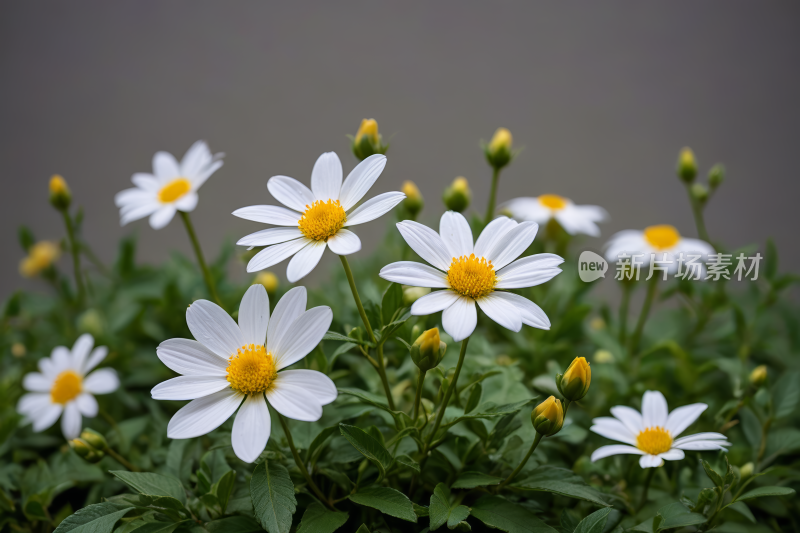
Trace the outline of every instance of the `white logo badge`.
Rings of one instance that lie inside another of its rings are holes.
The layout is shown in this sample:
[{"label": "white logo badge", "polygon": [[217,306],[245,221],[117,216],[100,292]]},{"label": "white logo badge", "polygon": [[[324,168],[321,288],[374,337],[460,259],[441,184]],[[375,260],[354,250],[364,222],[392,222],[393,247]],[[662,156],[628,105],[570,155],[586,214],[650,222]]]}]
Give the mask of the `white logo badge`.
[{"label": "white logo badge", "polygon": [[582,281],[587,282],[591,282],[605,276],[605,273],[608,269],[608,264],[602,256],[590,251],[583,251],[579,258],[579,276]]}]

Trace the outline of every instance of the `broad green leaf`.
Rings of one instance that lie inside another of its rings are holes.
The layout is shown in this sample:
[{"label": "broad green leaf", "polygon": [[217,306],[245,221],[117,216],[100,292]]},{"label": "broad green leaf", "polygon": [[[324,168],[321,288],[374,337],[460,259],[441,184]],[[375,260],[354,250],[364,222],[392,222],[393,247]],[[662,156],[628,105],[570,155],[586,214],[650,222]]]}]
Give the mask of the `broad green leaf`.
[{"label": "broad green leaf", "polygon": [[297,503],[294,493],[294,486],[286,468],[277,462],[266,460],[255,467],[250,483],[250,488],[255,514],[263,527],[270,533],[288,533],[292,525],[292,516],[295,512]]},{"label": "broad green leaf", "polygon": [[[396,311],[403,306],[403,293],[401,285],[395,283],[391,283],[383,294],[381,305],[381,310],[382,324],[385,326],[391,323]],[[376,324],[372,326],[378,326]]]},{"label": "broad green leaf", "polygon": [[344,512],[337,512],[328,510],[321,503],[315,502],[306,508],[296,533],[332,533],[338,529],[347,522],[349,515]]},{"label": "broad green leaf", "polygon": [[402,493],[394,489],[386,487],[367,487],[349,496],[349,499],[355,503],[374,508],[385,514],[411,522],[417,523],[417,517],[412,502]]},{"label": "broad green leaf", "polygon": [[324,447],[325,443],[335,434],[339,433],[339,426],[338,425],[331,426],[324,429],[316,436],[309,446],[306,455],[306,462],[312,464],[316,463],[320,453]]},{"label": "broad green leaf", "polygon": [[450,489],[443,483],[439,483],[435,488],[430,500],[429,514],[430,520],[430,530],[432,531],[437,529],[446,523],[451,530],[468,517],[470,513],[470,509],[463,505],[451,505],[449,501],[450,499]]},{"label": "broad green leaf", "polygon": [[371,341],[355,339],[341,334],[336,332],[329,331],[323,336],[322,340],[327,340],[339,342],[344,342],[354,344],[359,344],[371,347],[374,347],[374,345]]},{"label": "broad green leaf", "polygon": [[724,484],[723,479],[711,466],[707,461],[703,460],[702,465],[706,474],[716,486],[722,488]]},{"label": "broad green leaf", "polygon": [[263,531],[261,525],[254,519],[248,516],[239,515],[208,522],[204,526],[208,533],[254,533]]},{"label": "broad green leaf", "polygon": [[585,518],[579,523],[573,533],[603,533],[608,517],[608,516],[612,509],[607,507],[594,512]]},{"label": "broad green leaf", "polygon": [[800,400],[800,374],[794,370],[783,374],[778,380],[774,387],[772,392],[774,407],[774,419],[780,419],[788,416],[793,413]]},{"label": "broad green leaf", "polygon": [[489,527],[502,530],[508,533],[558,533],[555,529],[545,524],[532,512],[526,508],[511,502],[499,496],[489,495],[480,498],[471,508],[471,515],[478,519]]},{"label": "broad green leaf", "polygon": [[376,439],[363,430],[357,427],[344,424],[340,424],[340,430],[342,435],[363,455],[375,465],[379,472],[378,483],[384,479],[386,473],[394,463],[394,459],[390,452]]},{"label": "broad green leaf", "polygon": [[676,502],[660,508],[653,522],[653,525],[657,531],[705,523],[707,519],[704,515],[691,512],[687,507],[680,503]]},{"label": "broad green leaf", "polygon": [[229,500],[233,490],[236,477],[236,473],[234,471],[230,470],[223,475],[219,480],[219,481],[212,486],[212,492],[217,498],[223,514],[224,514]]},{"label": "broad green leaf", "polygon": [[467,414],[474,410],[478,405],[480,401],[482,393],[482,385],[479,383],[475,383],[472,387],[464,409],[465,413]]},{"label": "broad green leaf", "polygon": [[381,401],[371,397],[369,393],[358,389],[346,388],[339,388],[338,391],[341,394],[350,395],[356,397],[365,402],[381,409],[389,413],[394,419],[398,427],[404,427],[413,426],[410,416],[406,412],[400,411],[394,411],[390,409],[384,401]]},{"label": "broad green leaf", "polygon": [[736,501],[726,506],[732,510],[737,512],[747,518],[751,522],[755,524],[756,520],[752,512],[748,506],[744,502],[740,501]]},{"label": "broad green leaf", "polygon": [[470,489],[482,486],[498,485],[502,480],[502,478],[497,477],[478,472],[473,472],[470,471],[461,473],[452,486],[453,489]]},{"label": "broad green leaf", "polygon": [[190,522],[189,521],[169,522],[149,520],[137,520],[128,525],[132,528],[129,529],[130,533],[172,533],[178,528]]},{"label": "broad green leaf", "polygon": [[181,483],[175,478],[158,474],[146,472],[110,471],[110,473],[141,494],[149,496],[165,496],[173,498],[179,501],[182,505],[186,505],[186,493]]},{"label": "broad green leaf", "polygon": [[602,498],[600,493],[595,489],[587,485],[583,479],[569,470],[548,466],[540,466],[532,471],[529,477],[513,484],[520,489],[551,492],[555,494],[588,501],[604,507],[609,505]]},{"label": "broad green leaf", "polygon": [[761,497],[774,496],[790,496],[795,494],[795,490],[789,487],[771,486],[761,487],[749,491],[737,498],[736,501],[742,501]]},{"label": "broad green leaf", "polygon": [[106,502],[91,505],[79,510],[74,514],[68,517],[56,528],[55,533],[110,533],[113,529],[117,521],[134,507],[130,507],[121,509],[112,503]]},{"label": "broad green leaf", "polygon": [[403,454],[396,457],[395,459],[398,463],[403,465],[415,471],[415,472],[420,473],[420,467],[419,463],[407,455]]},{"label": "broad green leaf", "polygon": [[371,533],[370,531],[365,524],[362,524],[358,529],[356,532],[357,533]]}]

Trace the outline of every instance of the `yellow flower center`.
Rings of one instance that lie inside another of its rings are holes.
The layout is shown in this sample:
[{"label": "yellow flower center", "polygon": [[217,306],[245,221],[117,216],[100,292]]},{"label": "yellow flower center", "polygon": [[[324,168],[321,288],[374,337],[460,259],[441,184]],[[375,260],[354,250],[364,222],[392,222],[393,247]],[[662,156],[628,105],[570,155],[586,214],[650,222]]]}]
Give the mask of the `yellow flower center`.
[{"label": "yellow flower center", "polygon": [[680,235],[674,226],[664,224],[666,225],[657,225],[647,227],[644,231],[645,240],[651,245],[658,250],[665,250],[673,247],[680,241]]},{"label": "yellow flower center", "polygon": [[186,194],[191,190],[191,182],[186,178],[181,177],[173,180],[163,187],[160,190],[158,194],[159,201],[163,203],[170,203],[174,202]]},{"label": "yellow flower center", "polygon": [[229,358],[229,364],[226,370],[227,374],[227,380],[232,388],[245,394],[263,393],[267,391],[277,376],[277,370],[272,354],[266,351],[264,345],[252,345],[244,346]]},{"label": "yellow flower center", "polygon": [[656,455],[667,452],[671,449],[673,440],[668,430],[658,426],[654,426],[645,429],[638,434],[636,441],[637,448],[651,455]]},{"label": "yellow flower center", "polygon": [[307,238],[318,241],[325,241],[342,229],[346,221],[346,215],[345,211],[340,204],[339,200],[329,200],[325,202],[317,200],[310,206],[306,205],[306,209],[298,223],[300,230]]},{"label": "yellow flower center", "polygon": [[473,253],[469,257],[463,256],[453,259],[447,274],[447,278],[451,288],[459,294],[476,299],[487,295],[493,291],[497,280],[494,268],[491,262],[482,257],[478,259]]},{"label": "yellow flower center", "polygon": [[550,194],[545,194],[540,196],[539,196],[538,200],[543,206],[553,210],[560,210],[567,206],[567,199],[558,195]]},{"label": "yellow flower center", "polygon": [[51,398],[54,403],[65,404],[77,397],[82,391],[82,379],[80,375],[71,370],[61,372],[56,378],[51,389]]}]

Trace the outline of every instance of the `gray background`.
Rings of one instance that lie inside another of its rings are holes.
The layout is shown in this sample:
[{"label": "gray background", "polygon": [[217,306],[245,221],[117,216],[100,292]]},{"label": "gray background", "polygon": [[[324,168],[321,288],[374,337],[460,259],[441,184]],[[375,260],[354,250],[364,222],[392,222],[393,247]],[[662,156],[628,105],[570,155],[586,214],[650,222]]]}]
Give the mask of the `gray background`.
[{"label": "gray background", "polygon": [[[490,176],[478,144],[500,126],[508,127],[524,151],[503,176],[498,199],[552,192],[608,208],[614,218],[603,226],[603,238],[585,243],[597,249],[614,231],[670,221],[688,236],[696,236],[688,204],[673,171],[677,152],[684,144],[694,148],[703,174],[716,161],[725,162],[729,178],[707,210],[710,235],[733,247],[776,237],[784,268],[794,269],[800,257],[796,241],[797,222],[800,34],[798,2],[460,2],[300,3],[171,1],[167,2],[56,2],[6,1],[0,4],[0,192],[0,299],[19,286],[38,286],[19,277],[16,229],[21,222],[33,228],[39,238],[59,238],[64,234],[57,215],[46,202],[50,174],[62,173],[86,211],[85,236],[105,260],[113,258],[120,235],[138,232],[142,260],[162,262],[173,247],[191,253],[179,219],[156,233],[143,220],[120,229],[113,197],[136,171],[149,171],[153,152],[164,149],[181,156],[195,139],[207,139],[213,151],[226,151],[225,166],[204,185],[194,219],[207,255],[214,256],[224,237],[235,238],[264,227],[229,215],[236,207],[273,202],[264,185],[271,175],[287,174],[307,183],[316,157],[326,149],[339,152],[347,172],[355,163],[344,134],[354,133],[362,117],[375,117],[392,144],[387,169],[372,193],[398,189],[404,179],[416,180],[427,200],[427,219],[439,217],[441,189],[459,174],[469,178],[478,211],[484,211]],[[359,227],[366,254],[374,248],[385,224]],[[324,274],[319,268],[309,282],[318,283]],[[275,268],[283,277],[286,263]]]}]

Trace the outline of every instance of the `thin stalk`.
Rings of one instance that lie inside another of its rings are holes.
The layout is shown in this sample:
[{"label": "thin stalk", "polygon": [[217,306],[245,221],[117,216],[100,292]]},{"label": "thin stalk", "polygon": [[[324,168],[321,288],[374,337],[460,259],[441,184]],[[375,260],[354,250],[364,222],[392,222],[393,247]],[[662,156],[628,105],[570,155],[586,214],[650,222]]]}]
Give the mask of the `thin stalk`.
[{"label": "thin stalk", "polygon": [[465,358],[466,350],[470,337],[467,337],[462,341],[460,353],[455,372],[451,383],[448,387],[436,417],[435,423],[423,449],[423,459],[431,447],[431,443],[439,428],[451,396],[453,391],[457,389],[458,378]]},{"label": "thin stalk", "polygon": [[374,343],[377,348],[376,352],[378,357],[376,369],[381,379],[387,399],[389,408],[394,411],[395,407],[391,391],[385,371],[385,365],[383,355],[382,345],[379,346],[369,321],[358,293],[353,274],[346,256],[340,255],[340,259],[350,286],[353,297],[360,315],[368,334],[370,341]]},{"label": "thin stalk", "polygon": [[223,307],[216,290],[210,271],[207,266],[198,240],[188,213],[183,211],[178,211],[183,221],[192,244],[200,267],[210,294],[215,302],[221,307]]},{"label": "thin stalk", "polygon": [[637,508],[637,513],[643,508],[646,503],[650,484],[654,476],[655,472],[657,468],[652,467],[647,469],[648,471],[644,482],[643,489],[639,504]]},{"label": "thin stalk", "polygon": [[619,310],[619,341],[622,346],[625,345],[627,333],[627,324],[631,292],[632,292],[632,287],[630,283],[623,281],[622,284],[622,299]]},{"label": "thin stalk", "polygon": [[484,224],[484,227],[491,222],[494,212],[496,197],[497,188],[499,179],[500,169],[494,167],[493,171],[492,182],[490,191],[489,202],[487,208]]},{"label": "thin stalk", "polygon": [[78,301],[80,305],[84,300],[85,292],[85,288],[82,277],[80,262],[80,254],[75,235],[74,227],[70,216],[66,208],[61,211],[64,218],[68,240],[73,261],[73,266],[74,274],[78,296]]},{"label": "thin stalk", "polygon": [[294,458],[296,465],[303,475],[314,494],[331,509],[335,511],[336,510],[332,503],[326,498],[319,488],[314,482],[295,446],[293,440],[290,430],[283,415],[277,414],[282,427],[292,454]]},{"label": "thin stalk", "polygon": [[420,370],[414,405],[413,412],[413,417],[412,419],[415,426],[418,417],[422,391],[424,383],[426,372],[421,370]]},{"label": "thin stalk", "polygon": [[537,432],[533,442],[529,450],[518,466],[516,468],[501,484],[497,486],[496,491],[498,492],[505,486],[513,480],[515,476],[519,473],[526,464],[542,439],[543,435]]},{"label": "thin stalk", "polygon": [[656,294],[658,285],[658,277],[654,275],[649,281],[646,295],[639,317],[636,327],[631,337],[630,352],[632,357],[634,357],[638,350],[641,336]]},{"label": "thin stalk", "polygon": [[687,184],[687,192],[689,193],[690,201],[695,222],[698,234],[699,237],[710,244],[711,243],[704,220],[703,207],[701,203],[691,194],[690,185]]},{"label": "thin stalk", "polygon": [[141,469],[131,463],[122,456],[113,450],[113,449],[109,447],[104,451],[110,456],[129,470],[133,472],[141,472]]}]

